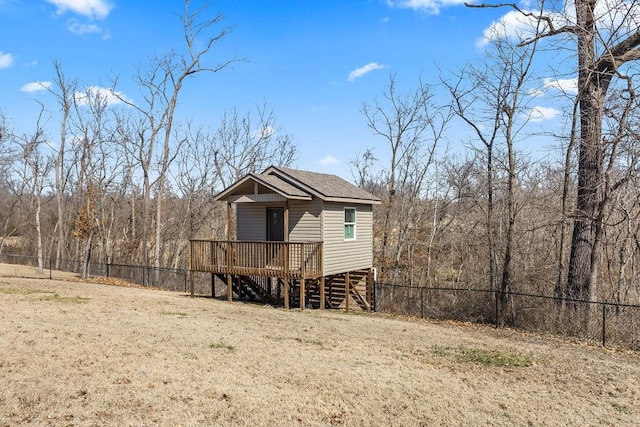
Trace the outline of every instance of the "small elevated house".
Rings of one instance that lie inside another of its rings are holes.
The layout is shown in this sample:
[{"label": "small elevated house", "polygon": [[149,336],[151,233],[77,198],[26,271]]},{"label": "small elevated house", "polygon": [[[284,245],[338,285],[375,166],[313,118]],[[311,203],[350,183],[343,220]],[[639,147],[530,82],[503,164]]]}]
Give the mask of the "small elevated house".
[{"label": "small elevated house", "polygon": [[[336,176],[272,166],[259,174],[249,174],[218,194],[215,200],[227,202],[227,241],[191,240],[191,270],[210,273],[227,284],[227,298],[253,299],[276,305],[297,306],[304,310],[305,306],[342,308],[357,307],[370,311],[372,300],[373,236],[372,229],[372,205],[379,204],[380,200],[366,191]],[[236,239],[232,240],[233,223]],[[232,205],[236,206],[234,219]]]}]

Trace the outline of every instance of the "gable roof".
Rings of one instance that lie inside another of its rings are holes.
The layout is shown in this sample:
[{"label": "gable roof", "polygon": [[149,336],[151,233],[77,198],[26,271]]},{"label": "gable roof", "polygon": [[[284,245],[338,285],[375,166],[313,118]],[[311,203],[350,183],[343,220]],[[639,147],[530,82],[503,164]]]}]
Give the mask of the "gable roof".
[{"label": "gable roof", "polygon": [[379,204],[381,199],[335,175],[305,171],[287,168],[271,166],[260,174],[248,174],[240,180],[218,194],[214,200],[224,200],[239,192],[242,188],[246,188],[247,182],[253,181],[288,199],[309,200],[314,196],[324,201],[364,204]]},{"label": "gable roof", "polygon": [[253,182],[261,185],[265,187],[269,190],[288,199],[307,200],[311,200],[312,196],[306,192],[280,179],[276,176],[257,174],[250,173],[215,196],[214,200],[218,201],[226,199],[233,195],[247,193],[246,189],[247,185]]}]

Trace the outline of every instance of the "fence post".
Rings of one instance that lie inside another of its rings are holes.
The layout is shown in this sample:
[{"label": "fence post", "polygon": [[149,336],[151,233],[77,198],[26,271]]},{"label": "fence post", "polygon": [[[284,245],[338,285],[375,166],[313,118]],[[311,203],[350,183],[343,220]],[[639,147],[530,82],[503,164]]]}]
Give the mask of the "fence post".
[{"label": "fence post", "polygon": [[374,278],[373,283],[373,296],[372,294],[373,302],[373,311],[376,312],[377,312],[377,297],[376,299],[377,293],[377,289],[376,291],[377,286],[377,282]]},{"label": "fence post", "polygon": [[424,318],[424,287],[421,287],[420,290],[420,312],[421,318]]},{"label": "fence post", "polygon": [[110,257],[107,257],[106,270],[106,277],[109,278],[110,276]]},{"label": "fence post", "polygon": [[605,347],[606,345],[606,304],[602,304],[602,346]]},{"label": "fence post", "polygon": [[52,259],[50,256],[49,261],[49,279],[52,280]]}]

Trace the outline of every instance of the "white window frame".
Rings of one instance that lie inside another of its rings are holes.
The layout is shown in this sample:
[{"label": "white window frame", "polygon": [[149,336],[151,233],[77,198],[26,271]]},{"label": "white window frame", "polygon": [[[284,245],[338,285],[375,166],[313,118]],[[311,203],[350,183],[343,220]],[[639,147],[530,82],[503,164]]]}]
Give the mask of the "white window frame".
[{"label": "white window frame", "polygon": [[[357,236],[357,209],[354,207],[345,207],[343,212],[344,232],[344,240],[347,241],[351,241],[356,240]],[[353,214],[354,218],[353,222],[347,222],[346,217],[347,210],[353,210]],[[353,228],[353,237],[349,238],[346,237],[346,230],[347,226],[352,226]]]}]

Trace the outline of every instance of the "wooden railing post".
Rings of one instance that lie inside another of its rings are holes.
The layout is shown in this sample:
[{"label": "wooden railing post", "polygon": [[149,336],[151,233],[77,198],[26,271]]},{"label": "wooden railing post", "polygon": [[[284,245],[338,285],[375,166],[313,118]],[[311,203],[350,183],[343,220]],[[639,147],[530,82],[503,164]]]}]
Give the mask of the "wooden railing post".
[{"label": "wooden railing post", "polygon": [[231,302],[232,300],[232,276],[231,272],[232,262],[233,257],[232,254],[233,249],[232,242],[227,241],[225,247],[226,245],[226,261],[227,279],[227,283],[228,301]]},{"label": "wooden railing post", "polygon": [[289,277],[290,271],[290,244],[288,243],[284,243],[284,247],[283,254],[284,258],[283,269],[283,275]]},{"label": "wooden railing post", "polygon": [[306,263],[306,252],[305,254],[306,244],[301,242],[300,246],[301,256],[300,254],[301,262],[301,268],[300,291],[300,309],[303,310],[305,309],[305,299],[306,293],[305,295]]},{"label": "wooden railing post", "polygon": [[307,259],[306,254],[307,244],[305,243],[301,243],[300,246],[301,271],[301,276],[304,278],[308,277],[307,276]]},{"label": "wooden railing post", "polygon": [[321,241],[319,244],[318,242],[319,250],[318,271],[319,275],[323,277],[324,277],[324,263],[323,265],[324,259],[324,249],[323,244]]}]

